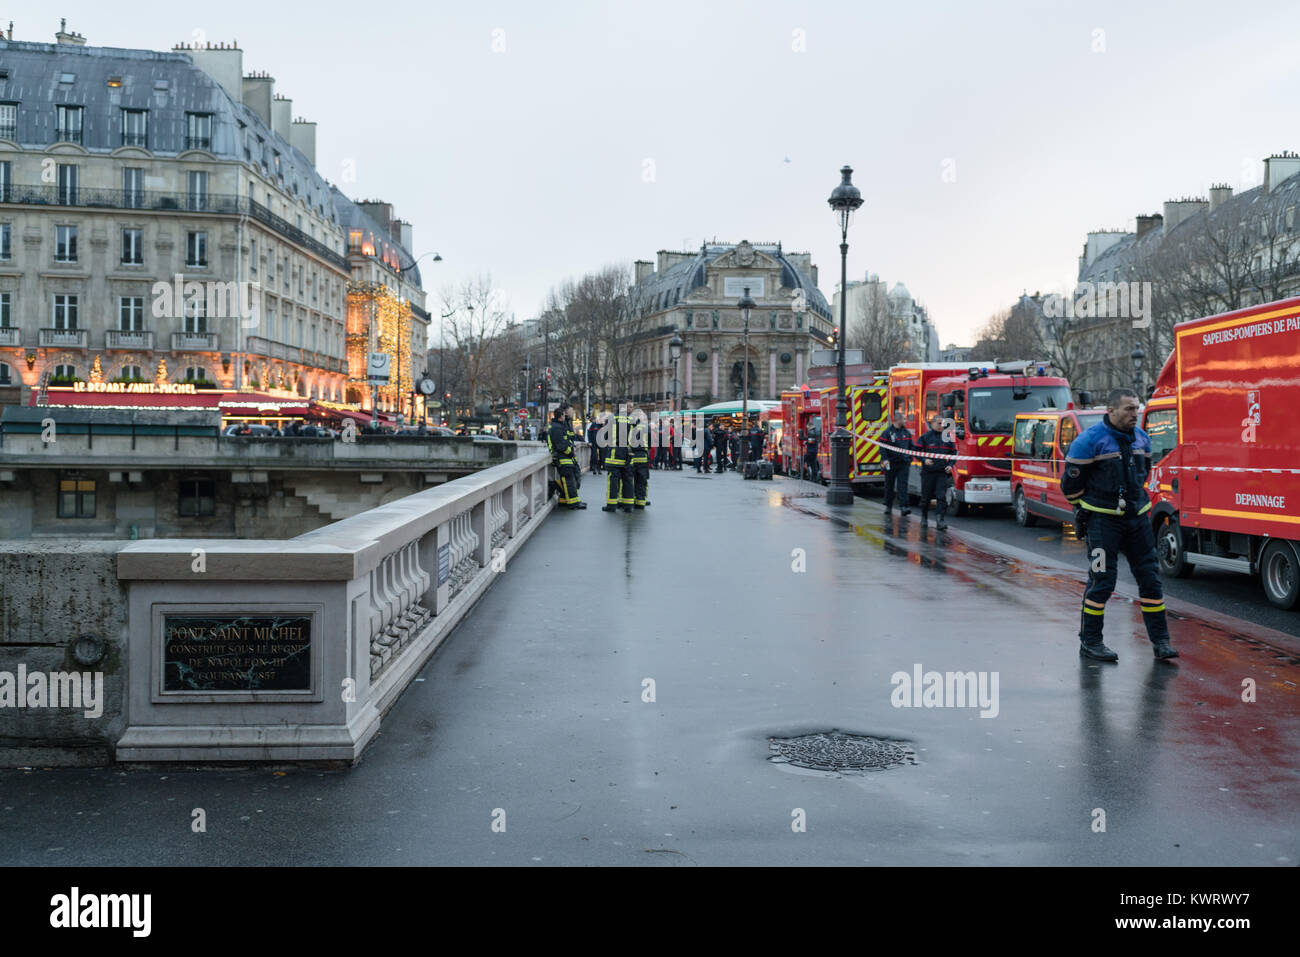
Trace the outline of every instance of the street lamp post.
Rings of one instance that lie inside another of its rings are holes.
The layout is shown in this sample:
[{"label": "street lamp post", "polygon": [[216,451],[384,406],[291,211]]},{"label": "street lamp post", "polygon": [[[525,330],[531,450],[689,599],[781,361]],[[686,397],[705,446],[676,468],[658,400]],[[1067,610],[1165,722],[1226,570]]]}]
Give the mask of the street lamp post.
[{"label": "street lamp post", "polygon": [[[683,342],[675,327],[674,333],[669,342],[669,346],[672,371],[671,387],[672,397],[671,404],[673,413],[670,420],[676,425],[674,436],[676,442],[680,443],[684,441],[684,424],[680,416],[680,406],[678,392],[680,382],[678,378],[678,366],[683,346]],[[679,459],[677,447],[669,450],[671,464],[676,467]]]},{"label": "street lamp post", "polygon": [[740,455],[738,470],[743,478],[748,448],[748,417],[747,413],[748,387],[748,335],[751,311],[757,303],[749,295],[749,287],[744,287],[742,297],[738,304],[743,320],[742,394],[742,431],[740,445]]},{"label": "street lamp post", "polygon": [[863,203],[860,190],[851,183],[852,168],[846,164],[841,170],[842,181],[836,187],[827,201],[840,222],[842,238],[840,246],[842,265],[840,323],[838,339],[837,375],[836,428],[830,440],[832,475],[826,498],[827,505],[853,505],[854,498],[849,479],[849,452],[851,435],[847,428],[847,410],[845,373],[846,317],[847,295],[847,230],[853,214]]},{"label": "street lamp post", "polygon": [[1136,346],[1132,352],[1130,357],[1133,365],[1134,385],[1135,391],[1140,402],[1144,402],[1142,370],[1143,361],[1145,357],[1144,353],[1140,346]]}]

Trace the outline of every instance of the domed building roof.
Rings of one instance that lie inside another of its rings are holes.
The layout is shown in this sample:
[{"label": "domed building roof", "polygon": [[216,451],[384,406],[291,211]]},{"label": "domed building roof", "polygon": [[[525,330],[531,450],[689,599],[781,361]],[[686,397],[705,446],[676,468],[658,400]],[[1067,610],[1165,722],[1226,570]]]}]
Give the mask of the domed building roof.
[{"label": "domed building roof", "polygon": [[898,300],[903,299],[910,300],[913,298],[903,283],[898,282],[888,294],[888,298]]},{"label": "domed building roof", "polygon": [[[677,263],[650,277],[640,284],[640,293],[654,310],[669,308],[692,291],[707,284],[707,268],[715,260],[740,244],[702,244],[699,254],[691,259]],[[782,251],[780,245],[752,244],[752,248],[774,258],[781,263],[780,283],[782,287],[804,290],[808,309],[829,320],[833,319],[828,302],[809,276],[795,265]]]}]

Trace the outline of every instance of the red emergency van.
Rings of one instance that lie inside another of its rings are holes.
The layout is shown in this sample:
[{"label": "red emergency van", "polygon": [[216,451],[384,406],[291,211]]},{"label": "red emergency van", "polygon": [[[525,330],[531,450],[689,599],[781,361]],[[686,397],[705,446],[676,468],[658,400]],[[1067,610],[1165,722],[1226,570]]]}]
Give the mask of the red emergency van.
[{"label": "red emergency van", "polygon": [[1280,608],[1294,608],[1300,601],[1300,401],[1300,297],[1177,324],[1174,329],[1175,348],[1163,368],[1143,417],[1143,427],[1153,438],[1153,469],[1148,484],[1158,552],[1163,573],[1183,577],[1196,567],[1224,569],[1260,576],[1267,600]]},{"label": "red emergency van", "polygon": [[1016,520],[1022,527],[1033,527],[1041,518],[1061,523],[1072,522],[1073,508],[1060,491],[1060,482],[1069,446],[1080,433],[1100,422],[1106,410],[1101,408],[1085,410],[1062,410],[1046,409],[1030,413],[1021,413],[1016,416],[1012,440],[1012,499]]}]

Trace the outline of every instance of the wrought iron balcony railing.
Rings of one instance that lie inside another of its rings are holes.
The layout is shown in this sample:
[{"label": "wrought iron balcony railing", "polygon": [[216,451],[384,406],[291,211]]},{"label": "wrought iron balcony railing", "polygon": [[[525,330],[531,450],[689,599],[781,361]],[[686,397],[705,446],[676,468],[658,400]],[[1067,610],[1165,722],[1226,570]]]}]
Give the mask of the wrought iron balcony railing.
[{"label": "wrought iron balcony railing", "polygon": [[51,185],[4,184],[0,189],[0,203],[4,204],[208,213],[231,215],[246,214],[274,230],[285,238],[312,252],[344,273],[349,271],[347,260],[329,247],[308,235],[257,202],[236,195],[205,193],[171,192],[135,189],[97,189],[62,187]]}]

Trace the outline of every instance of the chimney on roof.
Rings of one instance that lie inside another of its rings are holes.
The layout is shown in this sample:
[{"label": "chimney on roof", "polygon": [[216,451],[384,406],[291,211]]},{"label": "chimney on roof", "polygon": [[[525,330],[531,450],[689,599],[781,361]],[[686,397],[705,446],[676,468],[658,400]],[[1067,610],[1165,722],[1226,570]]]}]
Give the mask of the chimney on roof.
[{"label": "chimney on roof", "polygon": [[297,118],[292,122],[289,143],[305,155],[314,168],[316,162],[316,138],[317,124],[302,118]]},{"label": "chimney on roof", "polygon": [[634,284],[640,284],[654,274],[654,263],[642,260],[639,260],[634,263]]},{"label": "chimney on roof", "polygon": [[202,46],[196,44],[190,49],[186,51],[194,65],[213,79],[233,100],[242,101],[242,67],[243,51],[234,46],[220,45],[209,43]]},{"label": "chimney on roof", "polygon": [[66,28],[66,18],[62,18],[60,29],[56,36],[56,43],[61,44],[77,46],[84,46],[86,41],[84,36],[73,32],[68,32]]},{"label": "chimney on roof", "polygon": [[1209,189],[1209,211],[1213,212],[1220,206],[1232,197],[1232,187],[1226,184],[1214,184]]},{"label": "chimney on roof", "polygon": [[1149,215],[1138,215],[1136,218],[1136,238],[1141,239],[1146,233],[1159,226],[1163,223],[1163,216],[1160,214],[1153,214]]},{"label": "chimney on roof", "polygon": [[1164,231],[1167,237],[1178,225],[1199,213],[1208,211],[1209,205],[1208,201],[1202,198],[1183,197],[1177,200],[1166,201],[1163,205]]},{"label": "chimney on roof", "polygon": [[274,78],[265,72],[260,72],[244,76],[241,81],[241,102],[256,113],[269,129],[272,125],[272,106],[274,91]]},{"label": "chimney on roof", "polygon": [[290,142],[292,113],[292,100],[276,93],[271,100],[271,125],[273,132],[286,142]]},{"label": "chimney on roof", "polygon": [[1300,156],[1293,152],[1286,151],[1282,153],[1273,155],[1265,159],[1264,187],[1266,192],[1270,192],[1288,178],[1300,171]]}]

